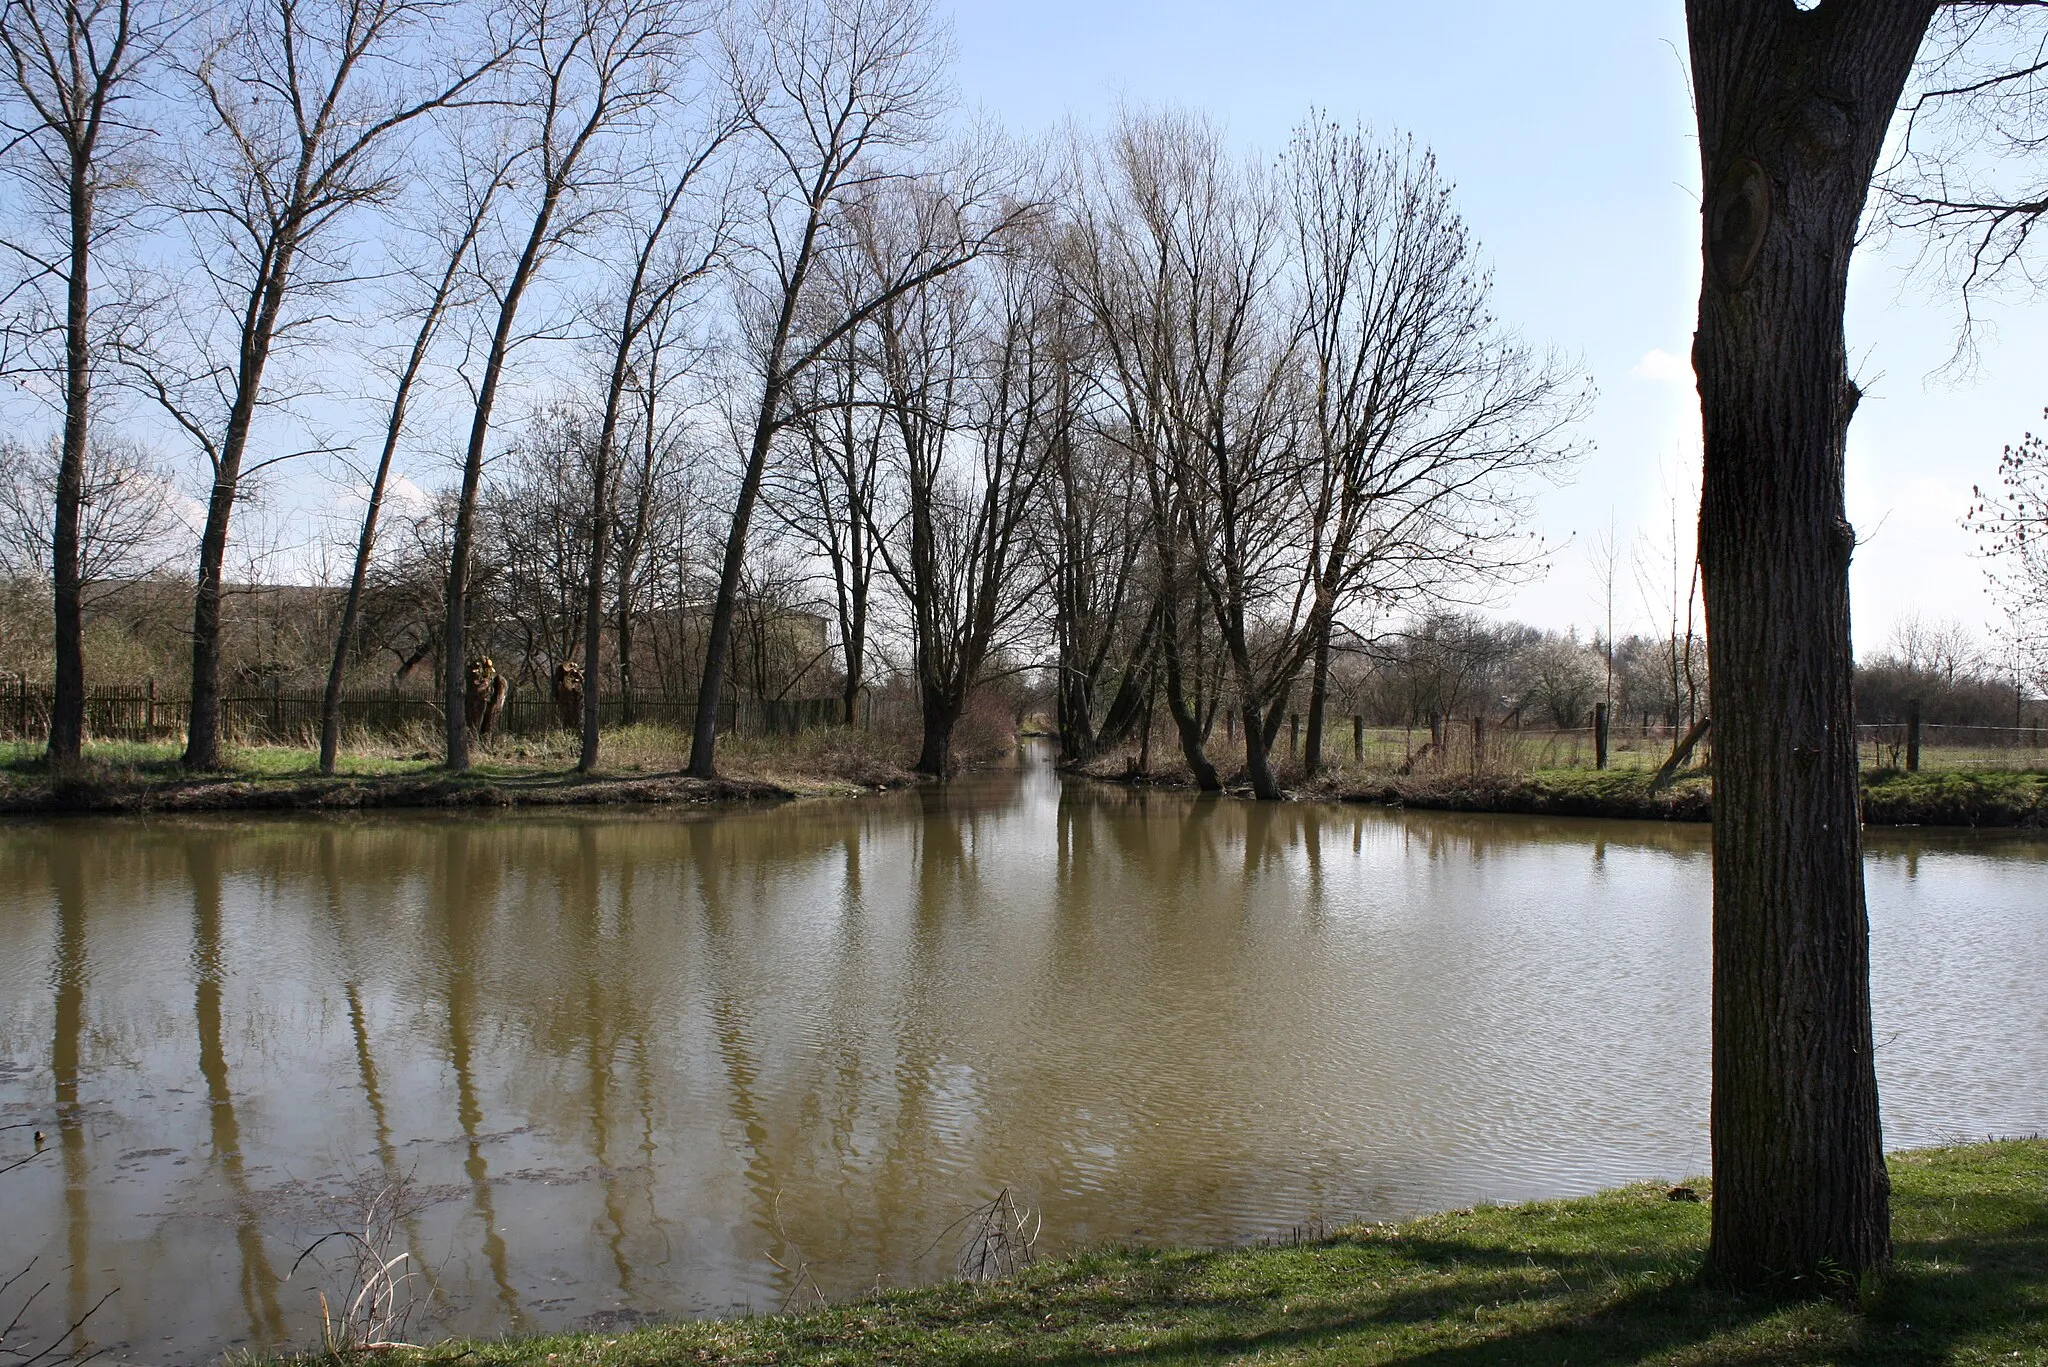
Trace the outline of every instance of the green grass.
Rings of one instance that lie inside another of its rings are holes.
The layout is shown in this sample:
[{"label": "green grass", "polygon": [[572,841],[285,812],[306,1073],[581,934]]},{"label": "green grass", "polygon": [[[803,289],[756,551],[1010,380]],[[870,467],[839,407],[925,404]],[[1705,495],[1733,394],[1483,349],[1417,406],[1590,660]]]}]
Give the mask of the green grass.
[{"label": "green grass", "polygon": [[456,1341],[391,1356],[408,1363],[515,1364],[836,1364],[1078,1364],[1112,1359],[1156,1366],[1254,1361],[1427,1364],[1448,1367],[1503,1363],[1585,1367],[1603,1364],[1860,1364],[1868,1367],[2048,1363],[2048,1145],[2035,1139],[1894,1155],[1895,1268],[1855,1304],[1826,1300],[1789,1303],[1718,1292],[1700,1281],[1709,1207],[1667,1200],[1661,1187],[1632,1187],[1584,1199],[1454,1212],[1402,1224],[1348,1229],[1323,1242],[1223,1251],[1107,1251],[1031,1268],[1015,1282],[896,1292],[803,1315],[670,1325],[614,1334]]},{"label": "green grass", "polygon": [[[590,774],[576,774],[577,738],[567,731],[496,738],[475,748],[473,768],[456,776],[440,769],[438,736],[355,737],[339,758],[335,777],[320,776],[312,745],[261,744],[229,746],[221,772],[193,773],[182,767],[180,742],[96,742],[78,765],[59,771],[48,766],[40,742],[0,742],[0,804],[16,810],[62,810],[177,798],[206,804],[262,806],[315,800],[342,785],[397,801],[419,789],[423,800],[438,802],[451,793],[481,796],[484,789],[541,801],[550,793],[629,799],[637,781],[676,776],[688,755],[688,738],[671,728],[639,724],[604,732],[599,767]],[[809,796],[850,793],[908,783],[901,738],[835,727],[794,736],[720,739],[719,770],[725,778]]]},{"label": "green grass", "polygon": [[1877,770],[1864,773],[1865,816],[1871,824],[2022,826],[2048,826],[2048,773],[1981,770],[1971,772]]}]

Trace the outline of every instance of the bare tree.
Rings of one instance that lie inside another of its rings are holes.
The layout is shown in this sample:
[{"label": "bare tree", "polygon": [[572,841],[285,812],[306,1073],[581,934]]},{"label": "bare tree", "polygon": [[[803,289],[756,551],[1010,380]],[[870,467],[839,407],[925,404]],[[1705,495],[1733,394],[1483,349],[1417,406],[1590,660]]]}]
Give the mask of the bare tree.
[{"label": "bare tree", "polygon": [[1954,284],[1963,312],[1953,364],[1967,369],[1975,360],[1979,303],[1985,294],[2015,285],[2029,292],[2041,283],[2035,238],[2048,209],[2048,180],[2041,154],[2048,127],[2048,64],[2043,61],[2040,7],[2025,0],[1954,0],[1929,6],[1933,15],[1904,107],[1896,155],[1880,172],[1882,226],[1920,244],[1922,267]]},{"label": "bare tree", "polygon": [[[50,570],[54,601],[54,694],[47,752],[57,762],[77,760],[83,738],[85,698],[81,548],[97,353],[93,268],[136,200],[137,179],[151,133],[128,113],[176,25],[161,5],[130,0],[8,0],[0,9],[0,49],[6,69],[4,166],[55,242],[52,248],[10,235],[3,243],[28,269],[7,302],[30,301],[28,327],[9,319],[5,333],[40,341],[54,331],[62,338],[55,357],[37,358],[36,367],[59,374],[63,425],[53,492]],[[63,291],[61,310],[36,308],[53,285]]]},{"label": "bare tree", "polygon": [[[681,387],[704,348],[691,324],[696,299],[675,293],[657,310],[642,334],[632,385],[636,406],[632,435],[638,457],[627,473],[623,502],[632,512],[621,518],[615,553],[615,631],[623,720],[630,725],[636,720],[636,644],[638,615],[644,605],[662,601],[682,620],[691,543],[687,523],[699,500],[690,462],[688,404],[677,401]],[[651,642],[658,649],[658,632]]]},{"label": "bare tree", "polygon": [[[80,481],[74,549],[80,609],[93,605],[95,587],[154,575],[183,557],[188,549],[188,529],[177,515],[174,485],[162,463],[146,448],[111,437],[95,436],[88,445]],[[11,439],[0,441],[0,573],[23,579],[50,581],[57,551],[50,515],[61,480],[64,455],[61,441],[36,449]]]},{"label": "bare tree", "polygon": [[[888,418],[900,511],[892,535],[871,529],[892,579],[908,605],[923,727],[917,771],[942,777],[952,772],[952,734],[971,692],[984,682],[991,657],[1010,643],[1040,584],[1024,538],[1059,414],[1060,354],[1066,347],[1068,307],[1043,256],[1020,242],[978,271],[959,270],[890,299],[874,313],[882,400]],[[870,204],[864,216],[875,261],[901,259],[900,239],[942,237],[916,220],[958,211],[938,196],[919,195],[886,207]]]},{"label": "bare tree", "polygon": [[1095,430],[1084,414],[1096,380],[1081,329],[1069,320],[1064,343],[1049,359],[1054,368],[1047,461],[1036,542],[1053,595],[1056,672],[1053,687],[1062,757],[1070,762],[1085,760],[1126,738],[1144,715],[1153,684],[1162,617],[1155,560],[1150,554],[1152,507],[1136,445]]},{"label": "bare tree", "polygon": [[478,644],[489,648],[499,672],[531,691],[547,693],[555,666],[574,659],[584,635],[585,592],[595,540],[590,525],[597,442],[598,408],[588,393],[559,396],[533,413],[494,470],[479,502],[470,613],[476,617]]},{"label": "bare tree", "polygon": [[1491,280],[1431,153],[1408,142],[1378,142],[1365,132],[1314,121],[1297,131],[1284,164],[1310,414],[1305,531],[1313,581],[1313,662],[1303,769],[1311,774],[1319,766],[1332,639],[1338,612],[1350,601],[1401,602],[1419,593],[1499,579],[1529,565],[1534,549],[1517,529],[1526,524],[1528,477],[1557,473],[1574,455],[1567,433],[1591,399],[1556,358],[1541,357],[1499,326],[1491,312]]},{"label": "bare tree", "polygon": [[[1118,428],[1143,444],[1151,466],[1162,600],[1170,614],[1192,587],[1215,625],[1244,735],[1247,775],[1260,798],[1279,796],[1268,753],[1291,690],[1312,647],[1313,569],[1299,539],[1303,442],[1298,341],[1282,298],[1285,240],[1281,206],[1268,177],[1230,158],[1216,129],[1186,115],[1126,116],[1096,177],[1104,203],[1092,231],[1103,263],[1094,296],[1124,415]],[[1210,786],[1195,720],[1175,697],[1183,626],[1176,613],[1165,621],[1162,648],[1174,716],[1192,769]]]},{"label": "bare tree", "polygon": [[[832,583],[834,611],[843,669],[841,696],[843,722],[850,726],[856,723],[859,696],[865,684],[873,589],[880,566],[876,506],[886,425],[881,402],[872,393],[872,361],[862,351],[863,331],[851,330],[792,387],[797,440],[794,455],[770,467],[763,484],[763,502],[790,534],[823,560]],[[836,294],[841,309],[851,306],[862,282],[858,277],[841,282]]]},{"label": "bare tree", "polygon": [[679,158],[680,165],[651,195],[651,213],[635,226],[636,241],[625,280],[602,332],[607,361],[602,412],[593,455],[591,524],[593,540],[586,591],[582,661],[583,711],[578,770],[586,773],[596,766],[599,750],[600,691],[599,682],[606,573],[612,568],[612,532],[616,518],[617,450],[635,357],[644,347],[649,331],[669,319],[681,296],[717,266],[726,248],[727,226],[721,215],[693,240],[677,242],[672,237],[688,196],[700,187],[700,175],[733,130],[730,122],[713,127],[702,141]]},{"label": "bare tree", "polygon": [[1645,612],[1651,620],[1662,622],[1663,634],[1658,646],[1663,674],[1664,723],[1676,733],[1693,728],[1701,719],[1700,699],[1703,688],[1705,642],[1700,622],[1700,565],[1696,540],[1689,540],[1685,523],[1687,503],[1675,494],[1666,501],[1667,524],[1654,538],[1647,534],[1639,536],[1632,567]]},{"label": "bare tree", "polygon": [[1006,214],[978,215],[971,208],[1004,195],[1010,179],[1004,166],[971,168],[950,190],[967,212],[926,221],[945,234],[912,243],[880,269],[870,291],[827,310],[821,263],[857,250],[842,202],[849,193],[910,173],[904,154],[929,143],[950,99],[941,77],[942,44],[927,0],[761,0],[733,27],[728,40],[729,79],[758,156],[753,192],[762,206],[738,276],[750,376],[760,387],[742,436],[746,445],[705,645],[688,772],[701,778],[714,776],[718,720],[752,519],[770,457],[795,414],[792,391],[808,369],[839,349],[846,335],[895,298],[974,259],[1007,221]]},{"label": "bare tree", "polygon": [[462,187],[468,198],[452,243],[444,243],[443,264],[419,311],[417,328],[396,376],[375,471],[371,481],[322,703],[319,767],[323,774],[333,773],[339,747],[341,699],[346,663],[356,633],[377,541],[378,528],[393,462],[406,427],[413,390],[425,370],[429,353],[456,292],[466,258],[470,254],[512,167],[509,160],[482,167],[482,175],[461,177]]},{"label": "bare tree", "polygon": [[2002,453],[1997,490],[1975,489],[1976,502],[1965,523],[1976,533],[1995,567],[1994,584],[2011,624],[2012,645],[2018,673],[2048,678],[2048,440],[2030,433]]},{"label": "bare tree", "polygon": [[177,310],[179,338],[134,358],[140,382],[205,456],[212,478],[195,586],[190,715],[185,764],[202,770],[220,767],[221,598],[232,515],[248,478],[301,450],[246,460],[260,414],[278,398],[265,388],[272,360],[282,350],[310,339],[326,319],[314,303],[358,276],[344,235],[360,211],[392,199],[406,170],[401,136],[419,119],[464,97],[500,60],[487,40],[485,57],[438,57],[421,46],[441,37],[447,16],[438,0],[252,0],[220,12],[185,71],[201,126],[186,159],[175,207],[187,228],[201,282]]},{"label": "bare tree", "polygon": [[481,366],[473,382],[474,399],[454,520],[445,594],[443,679],[447,768],[462,772],[471,764],[464,696],[466,656],[465,628],[477,505],[500,384],[519,336],[520,311],[544,264],[568,241],[593,228],[597,206],[589,201],[616,173],[601,156],[606,136],[644,121],[667,98],[668,84],[696,31],[699,13],[679,0],[522,0],[523,32],[511,62],[516,114],[524,232],[514,231],[510,259],[489,272],[490,320]]}]

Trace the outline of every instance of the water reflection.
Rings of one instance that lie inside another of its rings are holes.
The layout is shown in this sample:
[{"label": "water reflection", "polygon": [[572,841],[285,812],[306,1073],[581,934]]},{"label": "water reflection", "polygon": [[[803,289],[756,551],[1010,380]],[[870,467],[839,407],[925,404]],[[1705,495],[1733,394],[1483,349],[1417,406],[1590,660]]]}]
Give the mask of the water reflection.
[{"label": "water reflection", "polygon": [[[0,1232],[0,1266],[37,1255],[65,1268],[72,1310],[120,1285],[92,1333],[152,1362],[308,1336],[318,1317],[312,1286],[278,1276],[353,1190],[403,1177],[432,1201],[402,1225],[403,1244],[433,1271],[439,1328],[505,1331],[777,1305],[809,1277],[831,1295],[945,1272],[948,1224],[1004,1184],[1042,1211],[1051,1248],[1107,1239],[1219,1242],[1275,1233],[1312,1215],[1341,1220],[1685,1174],[1705,1164],[1706,833],[1704,828],[1282,806],[1065,783],[1031,766],[884,799],[755,813],[38,823],[0,829],[0,1106],[53,1123],[58,1161],[25,1169]],[[2048,1126],[2048,993],[2031,970],[2048,947],[2042,843],[1920,833],[1872,836],[1869,874],[1887,1134],[1894,1143]]]},{"label": "water reflection", "polygon": [[[50,1060],[64,1188],[66,1251],[67,1324],[78,1325],[92,1304],[89,1277],[91,1241],[85,1125],[79,1097],[86,971],[84,849],[74,844],[54,853],[51,863],[52,893],[57,915],[57,943],[53,957],[54,1023]],[[84,1350],[85,1341],[82,1326],[71,1336],[74,1351]],[[0,1264],[12,1272],[13,1263]]]}]

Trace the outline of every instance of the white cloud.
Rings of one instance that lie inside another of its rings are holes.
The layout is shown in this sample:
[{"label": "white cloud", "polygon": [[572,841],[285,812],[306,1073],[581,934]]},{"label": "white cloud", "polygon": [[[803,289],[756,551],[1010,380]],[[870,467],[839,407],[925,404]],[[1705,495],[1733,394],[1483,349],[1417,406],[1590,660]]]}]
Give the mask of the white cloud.
[{"label": "white cloud", "polygon": [[1660,349],[1652,349],[1643,356],[1630,372],[1635,377],[1662,383],[1681,383],[1691,386],[1694,377],[1691,364],[1688,359]]}]

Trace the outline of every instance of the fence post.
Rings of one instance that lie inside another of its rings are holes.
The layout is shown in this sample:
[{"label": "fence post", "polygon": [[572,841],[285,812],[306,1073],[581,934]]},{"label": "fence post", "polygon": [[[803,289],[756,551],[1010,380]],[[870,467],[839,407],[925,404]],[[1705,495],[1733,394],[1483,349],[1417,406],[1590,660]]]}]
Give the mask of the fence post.
[{"label": "fence post", "polygon": [[1919,698],[1909,701],[1907,727],[1907,772],[1917,772],[1920,767],[1920,758],[1922,727],[1922,706]]},{"label": "fence post", "polygon": [[145,703],[145,722],[143,740],[148,740],[154,733],[156,725],[156,709],[157,691],[153,675],[146,678]]},{"label": "fence post", "polygon": [[1359,762],[1363,762],[1364,740],[1363,716],[1355,714],[1353,718],[1354,748],[1354,759]]},{"label": "fence post", "polygon": [[1610,705],[1604,701],[1597,704],[1595,710],[1595,728],[1596,769],[1605,770],[1608,766]]},{"label": "fence post", "polygon": [[1290,713],[1290,760],[1299,759],[1300,749],[1300,719],[1298,713]]},{"label": "fence post", "polygon": [[18,676],[18,721],[17,736],[24,741],[28,738],[28,684],[25,672],[20,672]]}]

